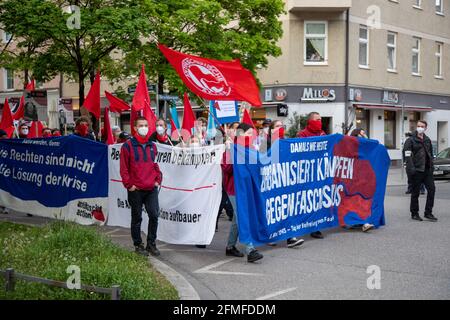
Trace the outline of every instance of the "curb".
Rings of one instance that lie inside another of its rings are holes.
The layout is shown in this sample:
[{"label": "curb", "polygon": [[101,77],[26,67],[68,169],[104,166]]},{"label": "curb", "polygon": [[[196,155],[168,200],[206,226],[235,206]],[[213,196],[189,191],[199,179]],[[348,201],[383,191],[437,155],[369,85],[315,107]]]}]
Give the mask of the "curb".
[{"label": "curb", "polygon": [[162,274],[166,277],[169,282],[176,288],[179,294],[180,300],[200,300],[200,297],[197,292],[193,287],[182,275],[166,264],[160,260],[150,256],[149,260],[154,267]]}]

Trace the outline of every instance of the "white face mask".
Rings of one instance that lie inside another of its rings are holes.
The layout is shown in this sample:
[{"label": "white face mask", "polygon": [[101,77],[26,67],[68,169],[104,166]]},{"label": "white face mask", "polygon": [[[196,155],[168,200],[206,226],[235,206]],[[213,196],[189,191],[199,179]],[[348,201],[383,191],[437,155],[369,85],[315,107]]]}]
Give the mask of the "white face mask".
[{"label": "white face mask", "polygon": [[158,135],[163,135],[165,131],[164,127],[162,126],[157,126],[156,129],[156,131]]},{"label": "white face mask", "polygon": [[137,130],[138,134],[143,137],[147,136],[149,129],[148,127],[139,127]]},{"label": "white face mask", "polygon": [[267,134],[269,133],[269,127],[264,127],[263,130],[264,133]]},{"label": "white face mask", "polygon": [[27,128],[25,128],[21,130],[22,134],[24,135],[28,135],[29,131],[29,129]]},{"label": "white face mask", "polygon": [[425,128],[421,127],[417,127],[417,129],[416,129],[419,134],[423,134],[425,132]]}]

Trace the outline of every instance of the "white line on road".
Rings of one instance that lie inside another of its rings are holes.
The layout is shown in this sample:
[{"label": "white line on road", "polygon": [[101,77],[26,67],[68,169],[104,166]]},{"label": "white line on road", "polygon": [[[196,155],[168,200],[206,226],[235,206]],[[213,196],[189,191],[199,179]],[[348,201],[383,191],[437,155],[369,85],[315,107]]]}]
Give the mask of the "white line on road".
[{"label": "white line on road", "polygon": [[235,260],[238,258],[230,258],[232,259],[227,259],[219,261],[210,265],[208,265],[193,272],[193,273],[202,274],[210,274],[231,275],[235,275],[254,276],[263,276],[263,274],[255,273],[236,272],[226,271],[218,271],[210,270]]},{"label": "white line on road", "polygon": [[293,291],[297,289],[297,287],[292,287],[294,288],[288,288],[288,289],[275,292],[272,293],[255,299],[256,300],[268,300],[277,296]]},{"label": "white line on road", "polygon": [[106,235],[110,235],[117,232],[121,230],[122,229],[117,228],[116,229],[103,233]]}]

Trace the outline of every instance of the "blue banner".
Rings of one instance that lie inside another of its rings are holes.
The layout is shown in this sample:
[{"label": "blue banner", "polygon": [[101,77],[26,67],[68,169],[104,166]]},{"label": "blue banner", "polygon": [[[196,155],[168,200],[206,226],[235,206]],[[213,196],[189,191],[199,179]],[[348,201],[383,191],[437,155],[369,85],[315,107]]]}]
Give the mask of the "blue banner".
[{"label": "blue banner", "polygon": [[234,146],[233,164],[240,242],[258,244],[278,241],[328,228],[345,225],[349,226],[370,223],[378,227],[385,224],[384,213],[384,200],[388,170],[390,161],[386,148],[377,141],[334,134],[327,136],[278,140],[266,154],[237,145]]},{"label": "blue banner", "polygon": [[225,124],[234,122],[238,122],[240,121],[238,104],[237,101],[220,101],[216,100],[216,101],[212,100],[210,103],[210,109],[213,111],[214,115],[220,124]]},{"label": "blue banner", "polygon": [[102,223],[106,220],[106,202],[108,195],[108,150],[107,145],[72,135],[63,137],[32,139],[18,139],[0,140],[0,204],[15,210],[47,216],[58,212],[62,217],[77,221],[77,215],[85,223],[90,219],[95,218]]}]

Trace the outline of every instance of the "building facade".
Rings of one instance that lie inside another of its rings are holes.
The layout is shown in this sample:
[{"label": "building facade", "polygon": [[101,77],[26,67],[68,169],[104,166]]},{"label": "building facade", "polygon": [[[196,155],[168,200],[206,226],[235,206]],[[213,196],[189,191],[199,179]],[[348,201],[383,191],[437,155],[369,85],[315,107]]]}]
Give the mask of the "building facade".
[{"label": "building facade", "polygon": [[[279,43],[283,53],[280,57],[270,58],[268,68],[259,70],[258,75],[263,85],[261,96],[264,103],[264,111],[258,116],[287,121],[295,112],[301,116],[315,110],[323,116],[325,129],[329,133],[342,133],[345,121],[354,127],[361,127],[367,131],[370,138],[377,139],[387,147],[392,160],[400,160],[405,133],[414,130],[415,120],[424,119],[428,122],[428,133],[437,152],[449,146],[450,127],[450,0],[353,0],[288,0],[286,4],[286,14],[281,17],[284,33]],[[287,110],[287,116],[279,112],[281,107]]]}]

